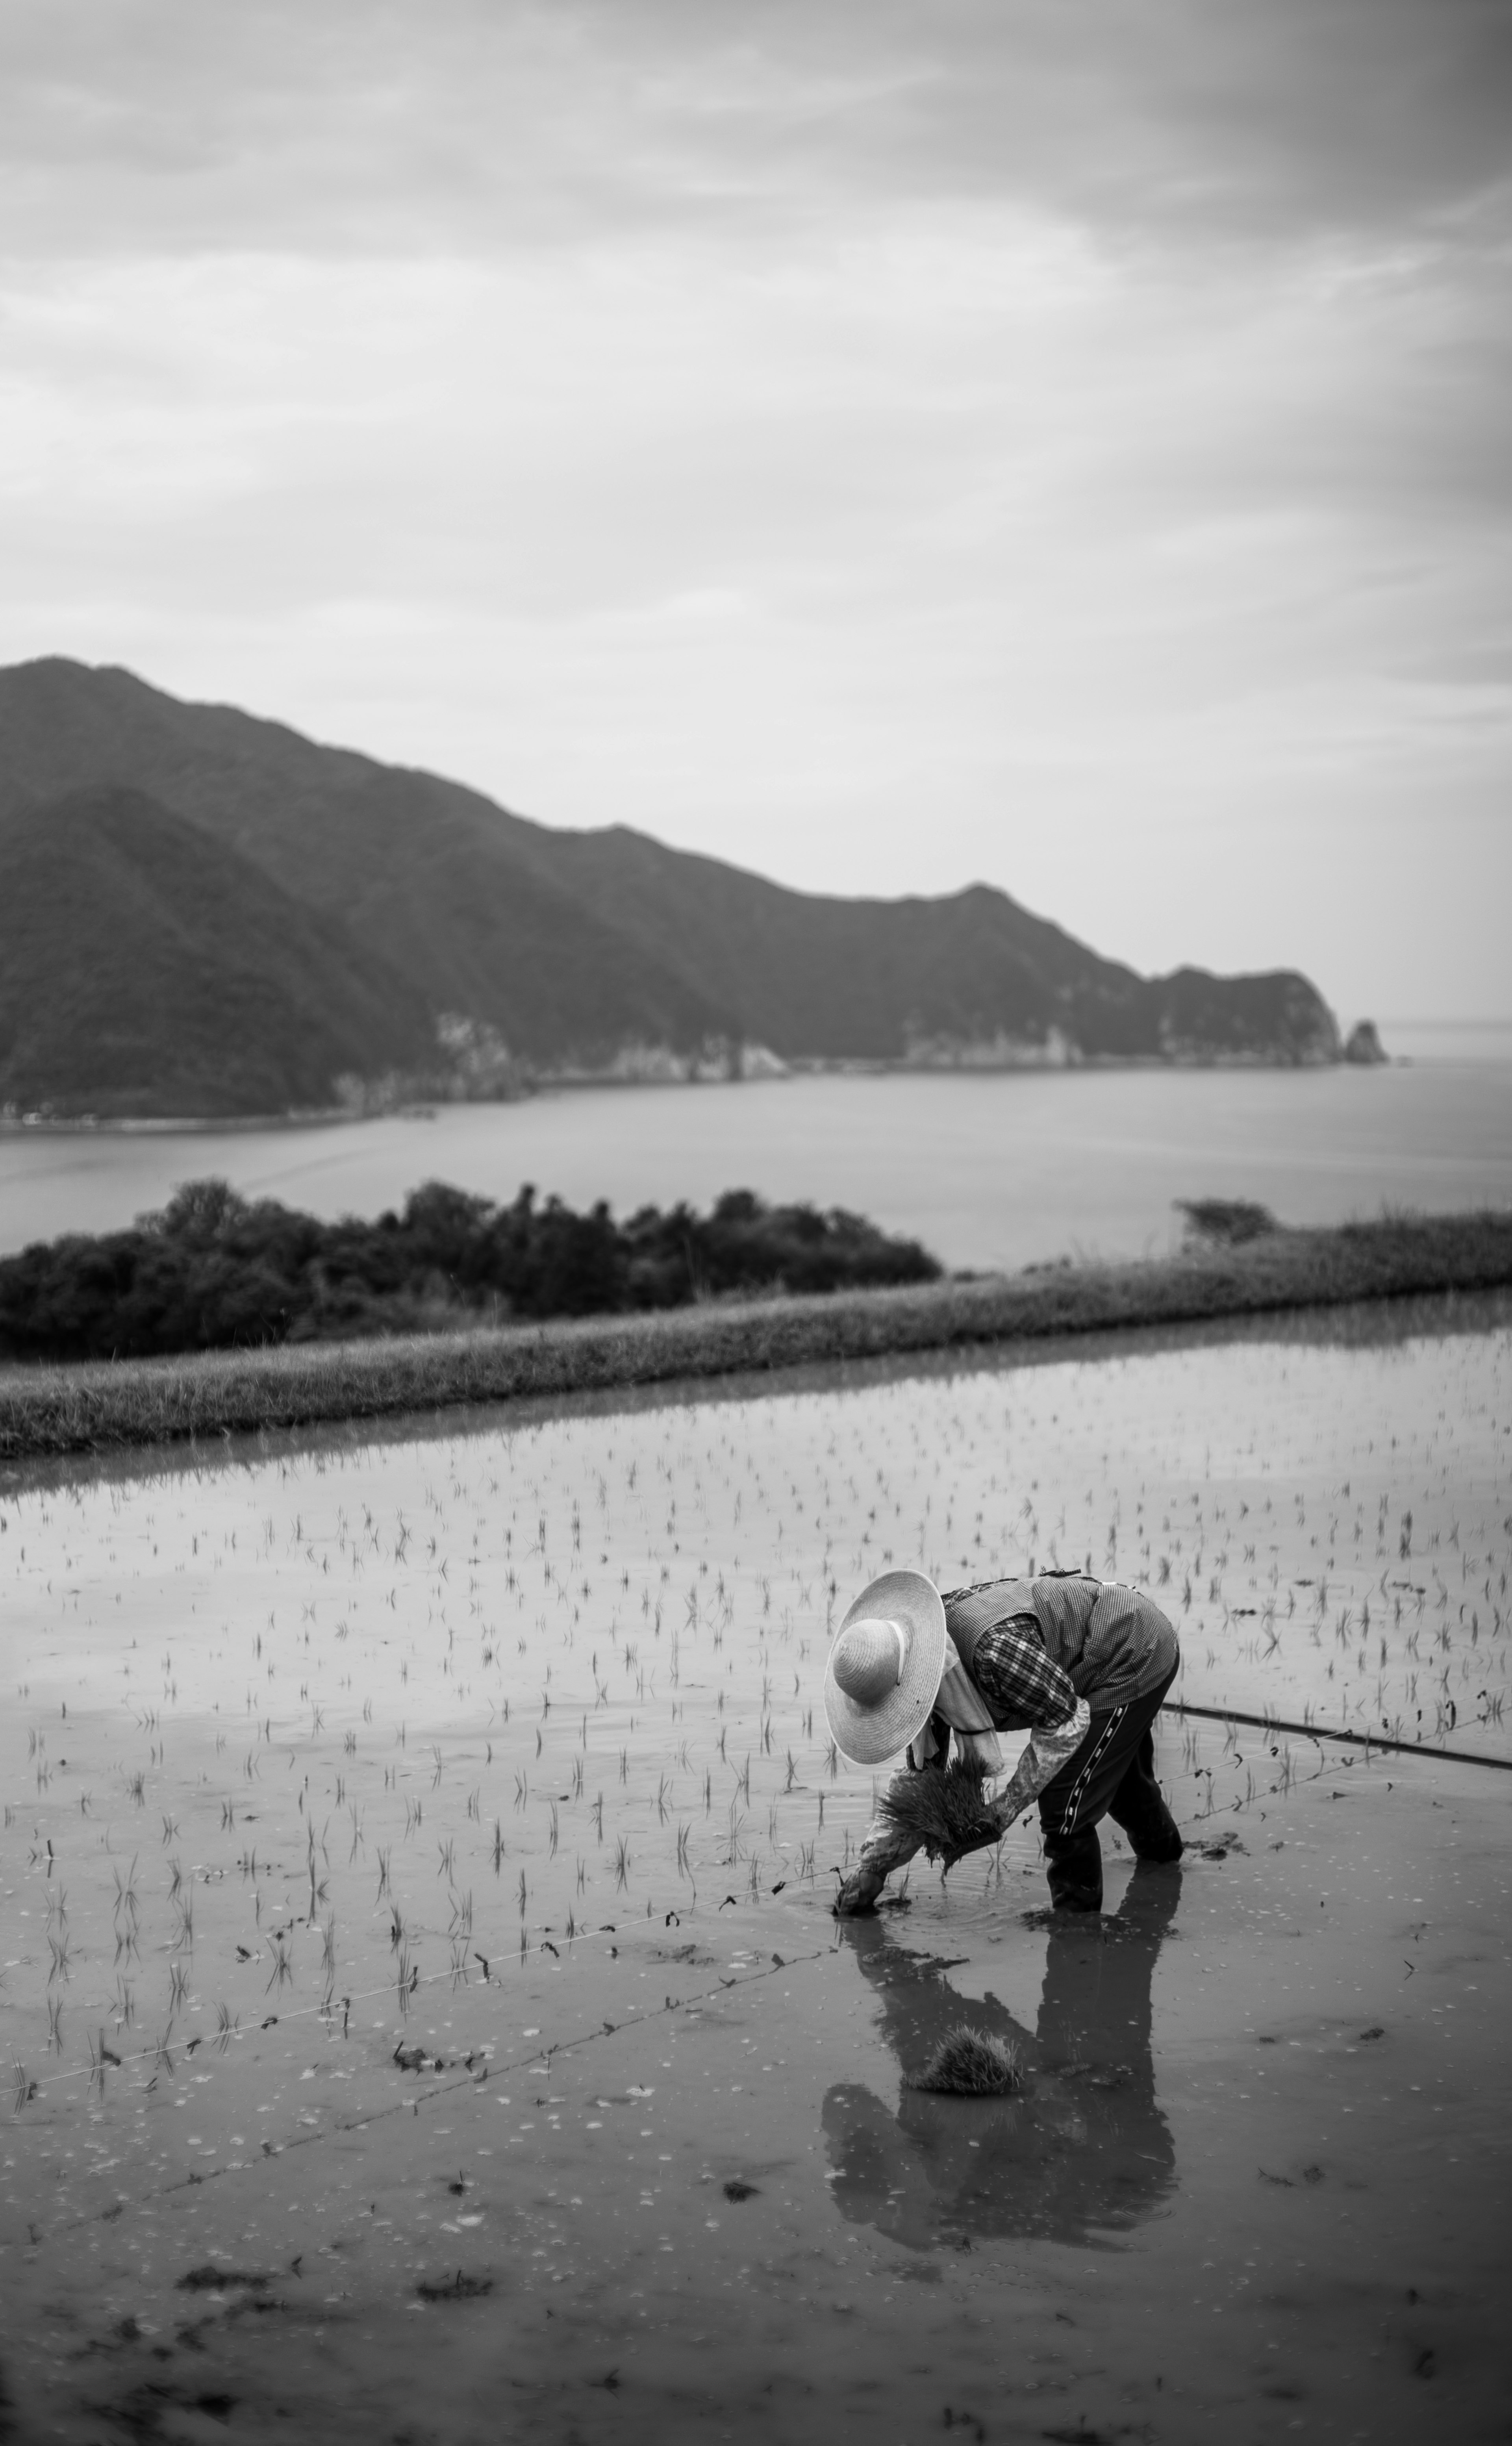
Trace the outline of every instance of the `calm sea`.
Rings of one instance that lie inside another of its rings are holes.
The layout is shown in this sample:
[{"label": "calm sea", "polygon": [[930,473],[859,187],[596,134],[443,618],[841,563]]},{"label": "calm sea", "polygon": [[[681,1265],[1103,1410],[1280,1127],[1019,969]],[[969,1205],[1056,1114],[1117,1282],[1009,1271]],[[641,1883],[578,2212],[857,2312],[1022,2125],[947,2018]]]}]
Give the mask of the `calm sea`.
[{"label": "calm sea", "polygon": [[854,1209],[919,1237],[952,1266],[1011,1267],[1071,1251],[1128,1256],[1165,1249],[1179,1233],[1172,1200],[1213,1194],[1258,1198],[1294,1225],[1373,1214],[1386,1202],[1440,1211],[1477,1203],[1512,1204],[1512,1030],[1395,1027],[1382,1034],[1400,1060],[1384,1069],[1245,1073],[1143,1070],[970,1076],[821,1077],[722,1086],[572,1090],[508,1106],[464,1106],[344,1126],[0,1133],[0,1251],[69,1231],[108,1229],[165,1201],[177,1182],[212,1176],[321,1214],[375,1214],[430,1177],[506,1199],[526,1180],[578,1206],[605,1196],[619,1214],[644,1202],[707,1201],[729,1186]]}]

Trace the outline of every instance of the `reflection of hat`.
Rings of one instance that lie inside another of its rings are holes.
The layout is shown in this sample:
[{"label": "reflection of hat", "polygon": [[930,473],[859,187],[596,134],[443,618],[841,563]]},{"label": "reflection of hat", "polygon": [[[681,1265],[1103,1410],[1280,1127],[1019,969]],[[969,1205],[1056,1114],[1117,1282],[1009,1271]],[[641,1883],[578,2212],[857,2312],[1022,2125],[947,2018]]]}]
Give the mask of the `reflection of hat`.
[{"label": "reflection of hat", "polygon": [[943,1603],[933,1582],[920,1571],[897,1569],[873,1581],[851,1606],[836,1636],[826,1668],[823,1702],[830,1731],[841,1753],[854,1764],[876,1765],[904,1748],[921,1730],[934,1705],[945,1664],[946,1626]]}]

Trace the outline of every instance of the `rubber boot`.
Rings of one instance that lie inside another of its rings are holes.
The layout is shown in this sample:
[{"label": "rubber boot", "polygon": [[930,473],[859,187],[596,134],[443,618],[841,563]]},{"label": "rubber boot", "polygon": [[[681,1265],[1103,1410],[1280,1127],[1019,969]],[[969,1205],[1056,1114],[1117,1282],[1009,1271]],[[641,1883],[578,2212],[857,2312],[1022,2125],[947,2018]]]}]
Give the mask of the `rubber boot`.
[{"label": "rubber boot", "polygon": [[1094,1913],[1101,1910],[1103,1896],[1103,1868],[1100,1843],[1095,1826],[1087,1826],[1071,1833],[1044,1831],[1043,1836],[1051,1908],[1069,1912]]},{"label": "rubber boot", "polygon": [[1136,1817],[1131,1820],[1121,1816],[1116,1803],[1109,1813],[1122,1827],[1137,1858],[1141,1860],[1162,1865],[1174,1863],[1181,1857],[1184,1848],[1183,1838],[1162,1797],[1156,1792],[1152,1807],[1147,1797]]}]

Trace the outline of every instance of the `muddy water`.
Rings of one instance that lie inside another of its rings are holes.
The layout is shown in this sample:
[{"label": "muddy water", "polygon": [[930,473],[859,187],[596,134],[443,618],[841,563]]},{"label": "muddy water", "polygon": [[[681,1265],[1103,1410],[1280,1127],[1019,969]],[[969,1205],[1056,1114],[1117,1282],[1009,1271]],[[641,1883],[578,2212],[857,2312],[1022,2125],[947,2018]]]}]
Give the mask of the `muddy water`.
[{"label": "muddy water", "polygon": [[[1507,1775],[1310,1739],[1168,1720],[1160,1766],[1193,1845],[1182,1872],[1137,1872],[1114,1847],[1102,1925],[1047,1929],[1033,1827],[869,1922],[835,1927],[827,1898],[867,1816],[871,1785],[828,1756],[817,1697],[828,1620],[872,1568],[917,1557],[945,1580],[1073,1559],[1150,1585],[1181,1627],[1189,1698],[1504,1754],[1512,1336],[1434,1331],[1379,1348],[1245,1343],[687,1402],[12,1491],[5,1503],[1,2037],[14,2069],[0,2175],[4,2372],[23,2437],[812,2435],[1058,2437],[1404,2436],[1431,2417],[1486,2435],[1508,2374],[1491,2291],[1506,2229]],[[940,2100],[908,2086],[936,2037],[963,2018],[1019,2045],[1026,2087],[1012,2101]]]}]

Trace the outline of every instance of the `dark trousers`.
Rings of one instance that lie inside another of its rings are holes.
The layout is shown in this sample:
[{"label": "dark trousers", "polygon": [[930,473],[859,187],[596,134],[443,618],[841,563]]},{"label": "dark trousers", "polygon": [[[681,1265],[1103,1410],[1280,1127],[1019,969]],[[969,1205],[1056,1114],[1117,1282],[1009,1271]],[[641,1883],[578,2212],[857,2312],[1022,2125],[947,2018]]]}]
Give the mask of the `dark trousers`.
[{"label": "dark trousers", "polygon": [[1098,1911],[1103,1900],[1103,1864],[1096,1824],[1106,1815],[1123,1829],[1139,1859],[1168,1863],[1181,1856],[1182,1840],[1154,1775],[1153,1722],[1175,1675],[1174,1671],[1156,1689],[1124,1706],[1092,1716],[1087,1737],[1039,1797],[1040,1818],[1052,1906],[1071,1910]]}]

